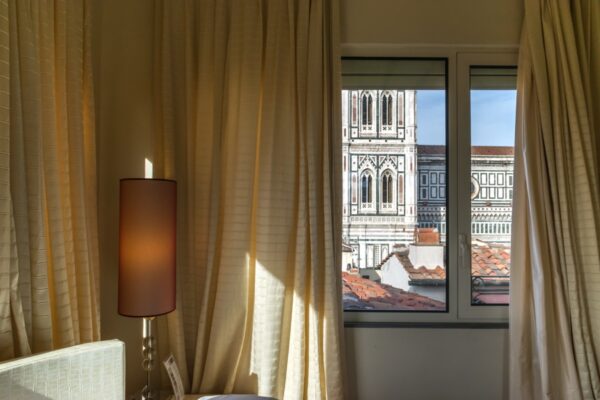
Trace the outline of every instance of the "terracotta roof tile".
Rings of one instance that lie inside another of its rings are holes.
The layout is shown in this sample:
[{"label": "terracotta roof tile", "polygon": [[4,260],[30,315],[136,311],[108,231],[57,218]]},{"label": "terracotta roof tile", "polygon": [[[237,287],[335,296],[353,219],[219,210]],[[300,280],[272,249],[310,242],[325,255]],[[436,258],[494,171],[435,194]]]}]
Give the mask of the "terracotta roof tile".
[{"label": "terracotta roof tile", "polygon": [[425,266],[421,266],[417,268],[414,267],[407,254],[401,254],[395,253],[398,259],[408,274],[410,279],[414,283],[423,283],[428,282],[438,284],[445,282],[446,276],[445,268],[439,265],[434,268],[426,268]]},{"label": "terracotta roof tile", "polygon": [[480,277],[487,278],[494,277],[505,278],[510,277],[510,248],[502,245],[488,245],[481,242],[473,242],[471,249],[472,262],[471,265],[471,272],[473,277]]},{"label": "terracotta roof tile", "polygon": [[[510,248],[502,245],[489,245],[482,242],[473,242],[471,256],[471,271],[473,277],[506,279],[510,277]],[[438,265],[434,268],[422,266],[415,267],[406,253],[394,253],[408,274],[412,283],[421,284],[439,284],[446,279],[446,269],[442,266]],[[387,261],[388,257],[382,263]]]},{"label": "terracotta roof tile", "polygon": [[445,310],[445,305],[443,303],[418,294],[405,291],[394,287],[369,280],[352,273],[342,272],[343,286],[344,309],[363,310],[375,309],[380,310]]}]

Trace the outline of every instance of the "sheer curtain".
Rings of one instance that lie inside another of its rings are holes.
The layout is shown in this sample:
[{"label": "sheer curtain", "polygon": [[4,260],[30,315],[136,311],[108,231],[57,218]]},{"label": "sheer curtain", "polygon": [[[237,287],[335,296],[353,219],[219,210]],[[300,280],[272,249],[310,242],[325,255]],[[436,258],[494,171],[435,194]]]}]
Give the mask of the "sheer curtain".
[{"label": "sheer curtain", "polygon": [[514,201],[510,328],[510,391],[512,399],[600,399],[600,191],[599,162],[600,92],[600,2],[593,0],[526,0],[519,67],[515,197]]},{"label": "sheer curtain", "polygon": [[339,71],[337,1],[245,1],[191,0],[174,2],[158,0],[157,5],[157,123],[162,129],[158,139],[154,170],[178,181],[180,190],[178,276],[179,282],[177,310],[168,317],[168,332],[158,339],[176,355],[187,388],[193,392],[257,393],[285,399],[342,398],[342,325],[340,272],[340,184],[341,148],[339,138]]},{"label": "sheer curtain", "polygon": [[90,6],[86,0],[39,1],[35,0],[0,0],[0,39],[0,122],[2,129],[0,136],[0,306],[0,359],[8,358],[99,339],[99,307],[96,208],[95,146],[90,48]]}]

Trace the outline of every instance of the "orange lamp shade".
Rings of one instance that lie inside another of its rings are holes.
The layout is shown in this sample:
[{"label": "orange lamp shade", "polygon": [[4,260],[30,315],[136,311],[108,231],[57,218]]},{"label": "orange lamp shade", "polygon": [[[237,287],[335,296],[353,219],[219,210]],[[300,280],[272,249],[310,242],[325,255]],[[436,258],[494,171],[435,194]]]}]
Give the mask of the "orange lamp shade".
[{"label": "orange lamp shade", "polygon": [[121,179],[120,184],[119,253],[119,269],[118,310],[121,315],[135,317],[147,317],[161,315],[175,310],[176,263],[176,182],[171,180],[149,179]]}]

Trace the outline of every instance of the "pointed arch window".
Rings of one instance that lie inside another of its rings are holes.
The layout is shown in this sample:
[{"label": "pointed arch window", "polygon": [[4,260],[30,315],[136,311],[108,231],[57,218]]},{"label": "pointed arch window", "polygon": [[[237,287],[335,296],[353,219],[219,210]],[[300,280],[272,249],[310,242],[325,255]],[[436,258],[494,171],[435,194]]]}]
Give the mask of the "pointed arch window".
[{"label": "pointed arch window", "polygon": [[363,126],[368,126],[372,125],[373,117],[373,112],[372,108],[373,104],[373,98],[370,93],[366,93],[362,95],[362,99],[361,110],[362,108],[361,122]]},{"label": "pointed arch window", "polygon": [[382,97],[381,104],[381,121],[382,129],[391,129],[393,124],[393,103],[392,96],[389,92],[385,92]]},{"label": "pointed arch window", "polygon": [[373,208],[373,179],[372,175],[369,171],[365,171],[361,178],[361,208]]},{"label": "pointed arch window", "polygon": [[381,184],[381,200],[383,209],[391,209],[392,207],[394,190],[393,192],[393,180],[391,172],[389,170],[382,173]]},{"label": "pointed arch window", "polygon": [[354,93],[352,95],[352,101],[351,108],[352,106],[351,118],[351,122],[353,126],[357,125],[357,115],[358,111],[357,110],[358,106],[357,95],[358,94]]}]

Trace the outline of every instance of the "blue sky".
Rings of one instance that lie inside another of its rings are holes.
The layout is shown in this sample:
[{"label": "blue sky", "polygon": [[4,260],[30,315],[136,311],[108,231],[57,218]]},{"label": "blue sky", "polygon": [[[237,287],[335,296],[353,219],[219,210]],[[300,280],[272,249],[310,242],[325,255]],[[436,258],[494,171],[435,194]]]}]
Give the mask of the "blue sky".
[{"label": "blue sky", "polygon": [[[516,90],[472,90],[471,95],[471,113],[472,145],[505,146],[513,146],[516,114]],[[445,91],[439,90],[417,90],[417,132],[419,144],[445,144]]]}]

